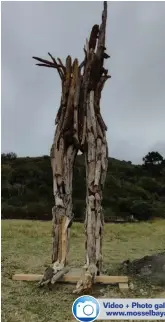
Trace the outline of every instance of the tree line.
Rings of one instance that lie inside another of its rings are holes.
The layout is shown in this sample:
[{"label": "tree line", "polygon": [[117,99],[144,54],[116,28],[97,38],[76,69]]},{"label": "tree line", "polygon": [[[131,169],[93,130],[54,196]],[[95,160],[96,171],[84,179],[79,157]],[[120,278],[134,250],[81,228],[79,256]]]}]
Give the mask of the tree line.
[{"label": "tree line", "polygon": [[[129,161],[120,161],[109,157],[108,164],[108,169],[105,187],[103,193],[103,202],[104,216],[106,222],[118,220],[147,220],[154,217],[161,217],[165,218],[165,160],[158,152],[152,151],[147,154],[143,159],[143,165],[134,165]],[[49,156],[35,157],[19,157],[14,153],[1,154],[1,192],[2,218],[23,219],[52,220],[51,209],[54,204],[52,189],[52,173]],[[75,216],[75,221],[84,221],[85,215],[85,204],[86,190],[84,156],[78,154],[73,171],[73,209]]]}]

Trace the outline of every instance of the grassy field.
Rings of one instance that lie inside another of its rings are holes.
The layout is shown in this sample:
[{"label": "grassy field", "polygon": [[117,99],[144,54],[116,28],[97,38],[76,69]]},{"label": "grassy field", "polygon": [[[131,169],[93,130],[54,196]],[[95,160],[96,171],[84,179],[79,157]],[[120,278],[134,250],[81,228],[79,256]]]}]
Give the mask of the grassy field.
[{"label": "grassy field", "polygon": [[[38,222],[13,220],[2,221],[2,322],[56,322],[73,321],[71,311],[72,302],[77,298],[72,292],[74,285],[68,285],[56,284],[52,292],[46,289],[37,289],[34,282],[26,282],[12,281],[10,276],[14,273],[42,273],[47,265],[51,264],[51,222]],[[115,272],[120,262],[129,258],[133,259],[165,250],[165,221],[160,220],[153,223],[123,224],[106,224],[105,228],[103,248],[104,260],[104,268],[109,273]],[[92,294],[97,297],[158,297],[164,294],[163,289],[142,284],[135,280],[133,290],[129,290],[128,294],[121,294],[117,286],[95,287]],[[81,267],[84,263],[84,236],[83,225],[74,223],[71,230],[70,266],[75,267]]]}]

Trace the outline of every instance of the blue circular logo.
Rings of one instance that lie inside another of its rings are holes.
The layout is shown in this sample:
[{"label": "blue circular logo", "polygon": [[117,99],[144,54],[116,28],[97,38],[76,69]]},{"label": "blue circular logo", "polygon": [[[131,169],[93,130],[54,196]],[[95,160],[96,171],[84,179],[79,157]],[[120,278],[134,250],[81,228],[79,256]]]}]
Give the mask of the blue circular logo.
[{"label": "blue circular logo", "polygon": [[98,316],[100,312],[100,307],[99,303],[95,298],[91,296],[85,295],[86,296],[81,296],[75,300],[72,306],[72,311],[73,315],[76,319],[77,320],[81,322],[91,322],[95,320]]}]

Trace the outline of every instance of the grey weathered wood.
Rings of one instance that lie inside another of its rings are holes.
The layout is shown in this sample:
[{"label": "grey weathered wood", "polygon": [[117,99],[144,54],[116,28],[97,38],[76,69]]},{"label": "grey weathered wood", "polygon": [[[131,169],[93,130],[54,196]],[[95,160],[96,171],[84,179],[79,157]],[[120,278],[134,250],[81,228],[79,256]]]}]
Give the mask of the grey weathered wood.
[{"label": "grey weathered wood", "polygon": [[72,209],[72,187],[73,165],[79,148],[85,154],[86,166],[86,198],[85,241],[86,260],[85,267],[77,284],[75,292],[79,293],[84,290],[89,290],[94,282],[97,274],[101,272],[102,264],[102,247],[103,229],[104,221],[102,209],[102,191],[105,182],[108,163],[108,151],[106,137],[107,127],[100,113],[100,107],[101,93],[106,81],[110,77],[104,67],[104,59],[109,57],[105,52],[105,38],[107,14],[107,2],[104,0],[104,7],[102,15],[102,21],[100,27],[97,25],[93,26],[89,41],[87,38],[84,48],[85,55],[84,60],[80,65],[77,58],[73,61],[70,55],[66,59],[65,64],[63,64],[60,58],[55,59],[49,52],[51,62],[42,58],[32,57],[41,63],[45,67],[51,67],[56,68],[61,79],[61,85],[62,89],[60,105],[55,121],[56,128],[50,154],[53,180],[53,184],[54,206],[52,212],[52,222],[53,244],[52,258],[53,268],[55,272],[62,271],[68,262],[70,227],[73,218]]},{"label": "grey weathered wood", "polygon": [[54,284],[59,280],[67,273],[69,272],[69,267],[64,267],[63,269],[56,273],[53,277],[51,281],[51,284]]}]

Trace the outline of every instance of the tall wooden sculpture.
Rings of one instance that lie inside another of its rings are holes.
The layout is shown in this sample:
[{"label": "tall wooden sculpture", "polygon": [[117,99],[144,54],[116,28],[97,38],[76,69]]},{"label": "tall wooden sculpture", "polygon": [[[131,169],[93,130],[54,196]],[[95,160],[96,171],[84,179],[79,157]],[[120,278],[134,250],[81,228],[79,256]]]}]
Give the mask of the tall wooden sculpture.
[{"label": "tall wooden sculpture", "polygon": [[86,255],[86,262],[82,273],[82,277],[76,287],[75,293],[79,293],[90,289],[94,280],[95,276],[100,274],[102,266],[102,246],[103,226],[104,222],[101,203],[102,199],[102,192],[105,181],[108,163],[108,151],[106,137],[107,128],[100,113],[100,102],[102,90],[106,81],[110,77],[104,67],[104,60],[110,57],[105,52],[105,38],[107,14],[107,3],[105,0],[102,16],[102,21],[101,25],[94,25],[91,32],[89,40],[84,47],[85,59],[80,65],[77,59],[72,60],[70,56],[67,57],[64,65],[60,58],[55,59],[49,52],[52,61],[50,61],[36,57],[32,57],[41,63],[35,65],[48,67],[57,69],[59,75],[61,80],[62,92],[60,106],[55,121],[56,129],[50,155],[53,175],[53,190],[55,205],[52,210],[53,220],[53,242],[52,265],[52,276],[50,273],[51,283],[55,279],[57,272],[62,271],[68,262],[69,240],[70,227],[73,219],[72,208],[72,182],[73,166],[78,150],[85,154],[86,170],[86,210],[85,229],[86,239],[85,243]]}]

